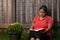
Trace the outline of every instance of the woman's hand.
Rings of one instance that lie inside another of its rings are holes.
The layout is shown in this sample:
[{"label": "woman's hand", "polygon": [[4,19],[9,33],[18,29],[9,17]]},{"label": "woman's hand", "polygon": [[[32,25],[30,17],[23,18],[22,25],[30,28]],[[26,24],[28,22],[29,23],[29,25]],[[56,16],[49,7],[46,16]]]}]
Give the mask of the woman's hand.
[{"label": "woman's hand", "polygon": [[33,30],[31,27],[29,30]]},{"label": "woman's hand", "polygon": [[47,29],[42,33],[46,33],[48,30]]},{"label": "woman's hand", "polygon": [[33,30],[33,25],[31,25],[31,28],[30,26],[29,30]]},{"label": "woman's hand", "polygon": [[48,28],[43,32],[45,33],[51,30],[52,26],[52,24],[48,24]]}]

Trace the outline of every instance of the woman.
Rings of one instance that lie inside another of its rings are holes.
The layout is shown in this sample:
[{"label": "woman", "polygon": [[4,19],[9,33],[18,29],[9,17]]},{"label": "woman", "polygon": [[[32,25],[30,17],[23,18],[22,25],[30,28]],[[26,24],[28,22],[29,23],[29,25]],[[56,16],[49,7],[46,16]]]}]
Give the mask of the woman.
[{"label": "woman", "polygon": [[52,17],[47,15],[48,13],[47,7],[44,5],[40,7],[39,10],[39,15],[34,17],[33,22],[32,20],[32,24],[30,28],[30,33],[29,34],[30,40],[50,40],[51,32],[51,30],[53,22]]}]

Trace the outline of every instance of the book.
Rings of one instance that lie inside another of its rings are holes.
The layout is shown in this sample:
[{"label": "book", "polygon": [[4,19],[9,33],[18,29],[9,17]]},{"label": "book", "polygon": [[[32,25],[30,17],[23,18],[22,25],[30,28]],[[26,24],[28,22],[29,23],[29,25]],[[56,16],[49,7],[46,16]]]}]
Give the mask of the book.
[{"label": "book", "polygon": [[37,29],[31,29],[29,30],[36,31],[45,30],[43,29],[45,28],[41,28],[39,29],[35,30]]},{"label": "book", "polygon": [[34,32],[35,31],[45,30],[43,29],[45,28],[41,28],[36,30],[34,28]]}]

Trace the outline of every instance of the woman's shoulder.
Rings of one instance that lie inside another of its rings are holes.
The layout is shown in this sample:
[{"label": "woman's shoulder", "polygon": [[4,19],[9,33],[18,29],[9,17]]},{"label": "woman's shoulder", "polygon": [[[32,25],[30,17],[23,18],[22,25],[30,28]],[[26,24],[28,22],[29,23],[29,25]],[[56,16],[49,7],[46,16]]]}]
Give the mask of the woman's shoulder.
[{"label": "woman's shoulder", "polygon": [[35,14],[34,18],[38,18],[40,16],[36,15]]},{"label": "woman's shoulder", "polygon": [[53,18],[51,16],[47,16],[46,21],[47,19],[48,23],[51,23],[52,25],[53,21]]},{"label": "woman's shoulder", "polygon": [[49,18],[53,19],[52,18],[51,16],[45,16],[49,19]]},{"label": "woman's shoulder", "polygon": [[54,19],[50,16],[46,16],[46,19],[48,20],[52,20]]},{"label": "woman's shoulder", "polygon": [[37,20],[38,18],[38,16],[34,16],[33,19],[33,20]]}]

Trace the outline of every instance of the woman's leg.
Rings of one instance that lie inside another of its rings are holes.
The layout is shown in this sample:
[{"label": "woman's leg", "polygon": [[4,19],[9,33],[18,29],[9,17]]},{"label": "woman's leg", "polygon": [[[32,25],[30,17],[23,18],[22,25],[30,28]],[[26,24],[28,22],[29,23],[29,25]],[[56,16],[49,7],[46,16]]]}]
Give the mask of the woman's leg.
[{"label": "woman's leg", "polygon": [[41,40],[50,40],[50,36],[46,34],[42,34],[41,36]]},{"label": "woman's leg", "polygon": [[31,40],[36,40],[33,38],[33,37],[29,39]]},{"label": "woman's leg", "polygon": [[35,32],[34,31],[30,31],[29,36],[29,40],[35,40]]},{"label": "woman's leg", "polygon": [[40,38],[36,38],[36,40],[40,40]]}]

